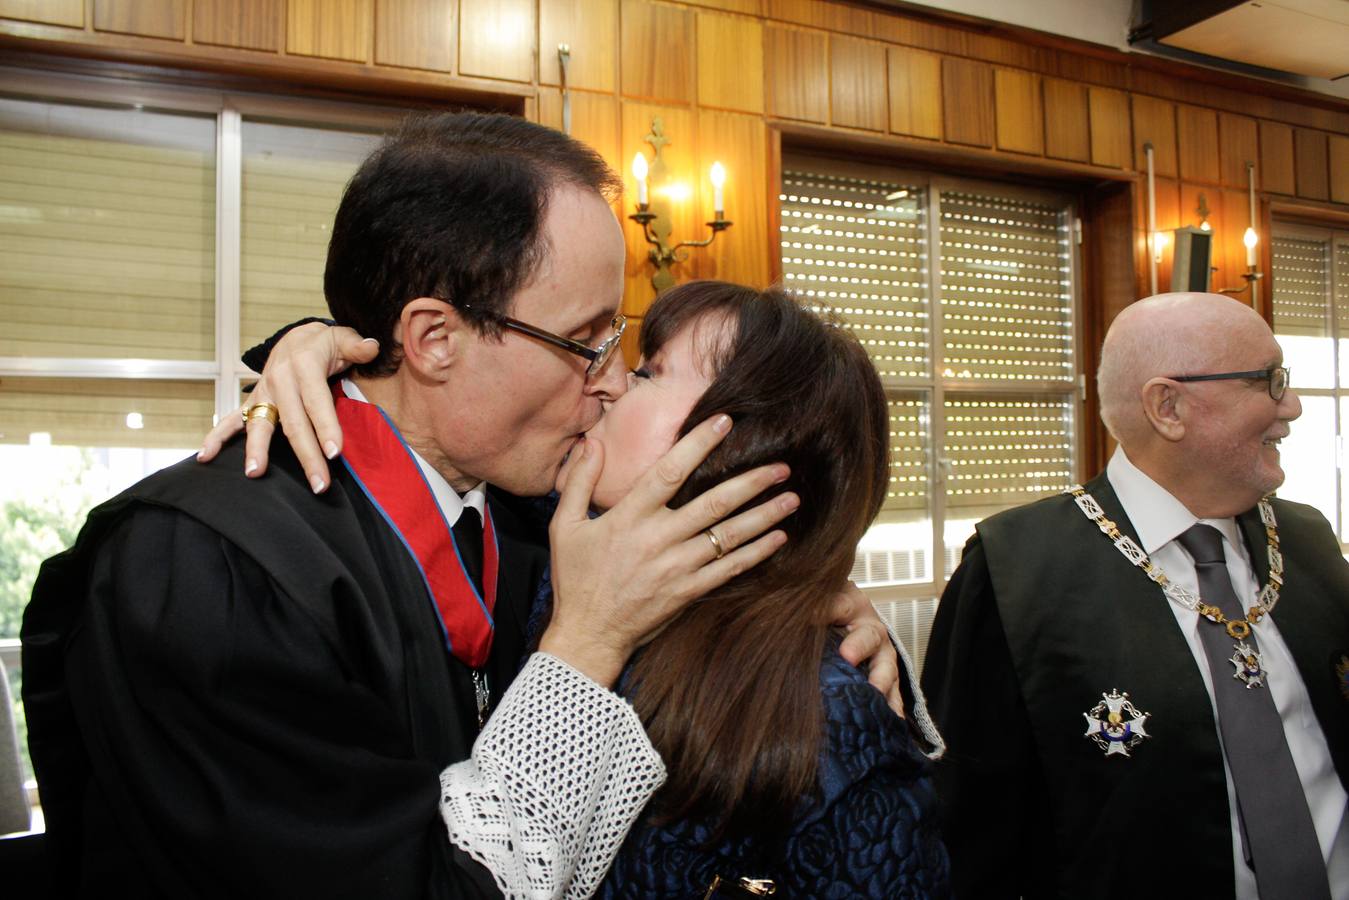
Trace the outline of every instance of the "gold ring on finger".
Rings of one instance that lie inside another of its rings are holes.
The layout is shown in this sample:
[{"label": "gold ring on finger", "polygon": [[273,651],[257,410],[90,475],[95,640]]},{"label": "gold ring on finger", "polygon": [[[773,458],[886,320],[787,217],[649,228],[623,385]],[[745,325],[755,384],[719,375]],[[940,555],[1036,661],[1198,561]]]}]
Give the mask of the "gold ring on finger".
[{"label": "gold ring on finger", "polygon": [[710,527],[703,532],[711,542],[715,552],[715,559],[719,560],[723,558],[725,554],[725,549],[721,541]]},{"label": "gold ring on finger", "polygon": [[279,410],[275,404],[265,401],[252,404],[246,410],[244,414],[245,424],[249,421],[260,419],[264,419],[274,426],[279,420]]}]

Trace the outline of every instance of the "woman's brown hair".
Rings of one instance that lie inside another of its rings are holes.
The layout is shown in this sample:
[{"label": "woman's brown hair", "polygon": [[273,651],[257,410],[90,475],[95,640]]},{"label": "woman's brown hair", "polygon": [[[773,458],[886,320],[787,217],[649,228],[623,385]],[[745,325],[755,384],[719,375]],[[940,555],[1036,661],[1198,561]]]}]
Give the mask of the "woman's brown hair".
[{"label": "woman's brown hair", "polygon": [[[814,789],[824,729],[818,670],[829,634],[832,600],[848,579],[857,543],[883,504],[889,475],[888,418],[885,394],[876,371],[858,340],[835,323],[803,308],[795,297],[779,288],[761,291],[722,282],[702,281],[676,287],[655,302],[642,324],[641,351],[648,360],[684,327],[694,327],[715,379],[687,417],[680,434],[718,412],[732,416],[732,432],[685,483],[671,505],[680,505],[731,476],[769,462],[789,464],[790,478],[746,504],[747,508],[788,489],[802,498],[799,509],[782,524],[789,541],[770,558],[687,608],[635,660],[625,688],[671,774],[654,808],[659,821],[704,817],[713,824],[714,836],[783,836],[802,800]],[[724,320],[724,333],[709,332]]]}]

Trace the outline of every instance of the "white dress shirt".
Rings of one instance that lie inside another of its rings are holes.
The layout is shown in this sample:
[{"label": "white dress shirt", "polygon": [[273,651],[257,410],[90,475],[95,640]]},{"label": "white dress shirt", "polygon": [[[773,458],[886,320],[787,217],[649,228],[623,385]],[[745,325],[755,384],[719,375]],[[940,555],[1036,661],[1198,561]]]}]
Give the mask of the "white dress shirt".
[{"label": "white dress shirt", "polygon": [[[1266,616],[1253,626],[1267,680],[1311,814],[1322,853],[1327,862],[1333,900],[1349,900],[1349,818],[1346,814],[1347,795],[1336,773],[1326,741],[1298,669],[1272,618]],[[1260,588],[1236,519],[1198,519],[1176,498],[1136,467],[1118,447],[1107,466],[1107,477],[1149,557],[1178,586],[1199,593],[1195,562],[1175,539],[1199,521],[1214,527],[1222,534],[1226,564],[1235,593],[1246,608],[1253,604]],[[1213,684],[1199,629],[1216,627],[1193,611],[1169,601],[1213,704]],[[1254,874],[1243,861],[1232,777],[1223,755],[1230,814],[1237,900],[1259,900]],[[1288,572],[1287,579],[1292,582],[1298,573]]]},{"label": "white dress shirt", "polygon": [[[482,481],[461,497],[441,474],[428,462],[409,446],[408,448],[423,474],[444,516],[447,525],[451,528],[456,524],[466,505],[477,510],[480,521],[485,522],[485,496],[486,482]],[[350,399],[364,403],[370,403],[356,384],[349,379],[343,379],[341,384],[344,394]]]}]

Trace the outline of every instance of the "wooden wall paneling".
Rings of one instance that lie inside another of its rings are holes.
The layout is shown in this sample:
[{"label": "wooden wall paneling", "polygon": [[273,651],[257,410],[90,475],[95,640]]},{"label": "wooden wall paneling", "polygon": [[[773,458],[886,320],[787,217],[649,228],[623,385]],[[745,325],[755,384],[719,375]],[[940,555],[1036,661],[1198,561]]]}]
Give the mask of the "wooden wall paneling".
[{"label": "wooden wall paneling", "polygon": [[373,20],[371,0],[288,0],[287,10],[286,51],[291,54],[363,62],[368,61]]},{"label": "wooden wall paneling", "polygon": [[1174,104],[1135,94],[1132,98],[1132,115],[1135,167],[1140,171],[1146,171],[1145,143],[1150,142],[1154,145],[1154,172],[1160,176],[1174,177],[1178,174],[1176,140],[1176,121]]},{"label": "wooden wall paneling", "polygon": [[756,19],[698,11],[696,18],[698,104],[705,106],[763,114],[764,106],[764,64],[763,23]]},{"label": "wooden wall paneling", "polygon": [[829,41],[830,59],[830,93],[831,125],[885,132],[888,122],[887,80],[886,71],[886,47],[881,43],[832,34]]},{"label": "wooden wall paneling", "polygon": [[186,35],[186,17],[185,0],[94,0],[94,26],[95,30],[184,41]]},{"label": "wooden wall paneling", "polygon": [[[1220,254],[1216,248],[1221,248],[1221,255],[1226,265],[1214,277],[1214,289],[1242,287],[1247,283],[1240,277],[1246,270],[1246,250],[1243,240],[1246,228],[1251,226],[1249,196],[1245,190],[1223,189],[1221,193],[1222,218],[1225,226],[1221,231],[1215,230],[1215,258]],[[1235,296],[1250,305],[1252,295],[1248,292]],[[1257,205],[1257,229],[1259,212]],[[1257,259],[1260,251],[1257,245]]]},{"label": "wooden wall paneling", "polygon": [[822,123],[827,122],[829,103],[829,69],[827,35],[821,32],[768,24],[764,30],[767,110],[770,116]]},{"label": "wooden wall paneling", "polygon": [[1045,156],[1088,163],[1091,156],[1091,134],[1088,95],[1088,89],[1084,84],[1052,78],[1043,78],[1043,94],[1045,134]]},{"label": "wooden wall paneling", "polygon": [[1258,122],[1251,118],[1228,113],[1220,113],[1218,119],[1218,132],[1221,182],[1224,186],[1245,189],[1248,183],[1247,172],[1247,161],[1255,163],[1258,176],[1259,164]]},{"label": "wooden wall paneling", "polygon": [[688,4],[712,9],[761,17],[763,12],[761,0],[683,0]]},{"label": "wooden wall paneling", "polygon": [[948,142],[986,147],[992,146],[995,132],[993,69],[987,64],[965,59],[944,57],[942,63],[944,133]]},{"label": "wooden wall paneling", "polygon": [[620,347],[624,357],[624,361],[630,369],[635,369],[638,365],[640,358],[640,334],[644,317],[633,314],[627,314],[627,325],[624,333],[620,341]]},{"label": "wooden wall paneling", "polygon": [[1322,132],[1299,128],[1294,130],[1294,148],[1296,192],[1298,196],[1310,199],[1325,200],[1329,198],[1328,148],[1327,135]]},{"label": "wooden wall paneling", "polygon": [[460,0],[459,54],[460,74],[519,82],[533,82],[535,69],[535,42],[537,35],[534,0]]},{"label": "wooden wall paneling", "polygon": [[194,43],[269,51],[280,51],[283,42],[284,0],[195,0],[193,7],[193,39]]},{"label": "wooden wall paneling", "polygon": [[620,62],[622,92],[626,96],[685,103],[693,101],[696,86],[693,75],[695,40],[693,12],[687,9],[656,4],[645,0],[624,0],[620,10],[621,28]]},{"label": "wooden wall paneling", "polygon": [[[631,155],[624,159],[621,154],[621,145],[619,137],[619,111],[617,98],[613,94],[595,93],[577,90],[571,92],[572,136],[594,148],[617,173],[625,174],[631,160]],[[555,88],[542,88],[538,96],[538,122],[561,131],[562,125],[562,106],[560,90]],[[635,202],[635,187],[631,195],[625,195],[624,202]]]},{"label": "wooden wall paneling", "polygon": [[1044,114],[1039,75],[1021,70],[997,68],[994,75],[995,125],[997,147],[1003,150],[1040,155],[1044,154]]},{"label": "wooden wall paneling", "polygon": [[[1135,183],[1103,183],[1083,197],[1084,239],[1083,257],[1086,295],[1082,311],[1081,351],[1082,371],[1095,374],[1099,367],[1099,353],[1105,333],[1115,316],[1140,296],[1136,266],[1138,255],[1133,211]],[[1099,420],[1099,399],[1094,378],[1088,377],[1083,416],[1083,446],[1079,461],[1078,479],[1089,478],[1103,469],[1112,450],[1106,430]]]},{"label": "wooden wall paneling", "polygon": [[375,0],[375,39],[374,59],[377,64],[451,73],[455,67],[458,5],[457,0]]},{"label": "wooden wall paneling", "polygon": [[1177,109],[1177,132],[1179,173],[1182,180],[1217,184],[1220,180],[1218,121],[1214,110],[1181,104]]},{"label": "wooden wall paneling", "polygon": [[1329,152],[1330,199],[1337,203],[1349,204],[1349,136],[1339,135],[1330,135],[1328,148]]},{"label": "wooden wall paneling", "polygon": [[763,170],[767,156],[765,123],[763,117],[702,109],[699,114],[698,170],[700,202],[698,223],[712,219],[712,189],[708,173],[713,162],[720,161],[727,170],[725,189],[726,217],[735,224],[721,233],[709,247],[693,251],[693,270],[699,278],[714,278],[763,287],[771,282],[770,263],[776,234],[769,235],[770,198]]},{"label": "wooden wall paneling", "polygon": [[85,0],[0,0],[0,17],[9,18],[41,23],[82,28],[85,23]]},{"label": "wooden wall paneling", "polygon": [[[1197,220],[1192,217],[1187,218],[1182,212],[1179,182],[1168,178],[1157,178],[1155,184],[1156,206],[1156,220],[1158,231],[1166,233],[1171,242],[1163,249],[1162,258],[1158,266],[1158,292],[1169,291],[1170,279],[1174,248],[1173,235],[1168,233],[1183,225],[1197,224]],[[1145,183],[1141,183],[1136,193],[1138,199],[1138,214],[1137,219],[1140,229],[1146,229],[1148,220],[1146,210],[1147,192]],[[1146,265],[1139,286],[1139,296],[1146,295],[1149,285],[1146,279]]]},{"label": "wooden wall paneling", "polygon": [[1286,125],[1261,119],[1258,127],[1260,156],[1257,172],[1261,191],[1291,195],[1296,193],[1293,129]]},{"label": "wooden wall paneling", "polygon": [[1128,93],[1121,91],[1093,86],[1088,89],[1090,120],[1091,162],[1096,165],[1124,168],[1132,167],[1132,148],[1130,106]]},{"label": "wooden wall paneling", "polygon": [[[654,157],[652,146],[641,139],[651,130],[652,118],[661,117],[668,142],[660,153],[669,169],[673,181],[687,190],[687,196],[665,200],[652,186],[651,201],[653,211],[658,211],[663,201],[669,205],[672,241],[700,239],[706,236],[698,200],[701,181],[707,179],[707,173],[698,171],[697,136],[694,117],[689,108],[627,101],[621,103],[621,154],[625,189],[621,220],[628,249],[628,260],[622,311],[626,314],[642,315],[655,297],[650,280],[655,271],[648,259],[649,247],[638,224],[627,218],[635,209],[637,190],[630,163],[636,152],[643,152],[650,163]],[[693,278],[690,261],[675,265],[672,271],[679,283]]]},{"label": "wooden wall paneling", "polygon": [[889,90],[889,128],[892,133],[939,140],[942,136],[941,73],[941,58],[934,54],[908,48],[890,46],[887,51]]},{"label": "wooden wall paneling", "polygon": [[811,0],[763,0],[763,15],[768,18],[828,30],[833,32],[861,36],[872,36],[876,34],[876,24],[879,17],[868,10],[849,5]]},{"label": "wooden wall paneling", "polygon": [[558,44],[565,43],[570,47],[568,82],[570,87],[613,92],[616,88],[619,8],[617,0],[539,0],[539,75],[541,84],[560,85],[560,68],[557,53]]}]

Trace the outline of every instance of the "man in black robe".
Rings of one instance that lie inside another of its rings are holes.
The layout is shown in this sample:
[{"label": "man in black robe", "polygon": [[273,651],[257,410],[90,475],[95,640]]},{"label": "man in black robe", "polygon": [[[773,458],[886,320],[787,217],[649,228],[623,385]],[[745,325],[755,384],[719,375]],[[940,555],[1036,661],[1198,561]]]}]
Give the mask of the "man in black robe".
[{"label": "man in black robe", "polygon": [[[957,897],[1288,897],[1268,878],[1294,851],[1284,845],[1262,859],[1261,827],[1280,840],[1301,833],[1308,886],[1296,889],[1299,898],[1349,896],[1349,822],[1344,813],[1349,760],[1349,572],[1333,532],[1315,508],[1275,499],[1268,501],[1276,537],[1271,537],[1256,505],[1283,482],[1277,446],[1302,407],[1287,383],[1280,349],[1261,317],[1235,300],[1207,295],[1164,295],[1136,303],[1116,318],[1105,341],[1098,380],[1104,422],[1120,444],[1106,471],[1087,484],[1081,498],[1068,493],[1002,513],[980,523],[940,602],[922,682],[949,749],[937,775]],[[1231,588],[1242,610],[1265,604],[1272,565],[1284,573],[1276,611],[1251,616],[1263,671],[1256,680],[1243,661],[1206,655],[1206,629],[1232,654],[1234,642],[1218,623],[1188,607],[1179,586],[1216,605],[1187,536],[1196,527],[1225,547]],[[1274,700],[1259,737],[1274,749],[1261,760],[1241,760],[1251,740],[1233,741],[1214,687],[1233,687],[1239,701]],[[1283,754],[1289,788],[1257,823],[1260,781],[1272,779]],[[1171,596],[1138,565],[1140,552],[1173,583]],[[1239,777],[1253,762],[1255,785]]]},{"label": "man in black robe", "polygon": [[[597,883],[633,817],[663,779],[663,768],[630,708],[607,689],[638,642],[683,603],[770,553],[774,543],[753,538],[785,513],[776,501],[716,525],[724,560],[701,532],[776,479],[772,466],[723,485],[677,512],[663,506],[675,486],[650,477],[611,513],[590,523],[580,514],[555,532],[554,546],[624,545],[596,566],[569,552],[553,568],[559,614],[520,675],[525,619],[547,557],[542,530],[519,499],[551,490],[565,454],[623,386],[622,366],[608,366],[625,261],[621,233],[606,200],[614,178],[595,154],[562,135],[508,116],[430,117],[406,125],[363,165],[345,192],[330,246],[324,287],[334,318],[378,339],[380,352],[334,392],[349,444],[329,483],[316,481],[285,447],[276,453],[268,479],[245,482],[245,449],[236,443],[211,467],[189,461],[156,474],[93,512],[75,547],[43,565],[23,627],[26,710],[59,894],[163,897],[479,897],[507,892],[578,893]],[[720,426],[709,423],[670,452],[669,468],[685,474],[715,444]],[[572,485],[592,480],[603,448],[586,448],[572,462]]]}]

